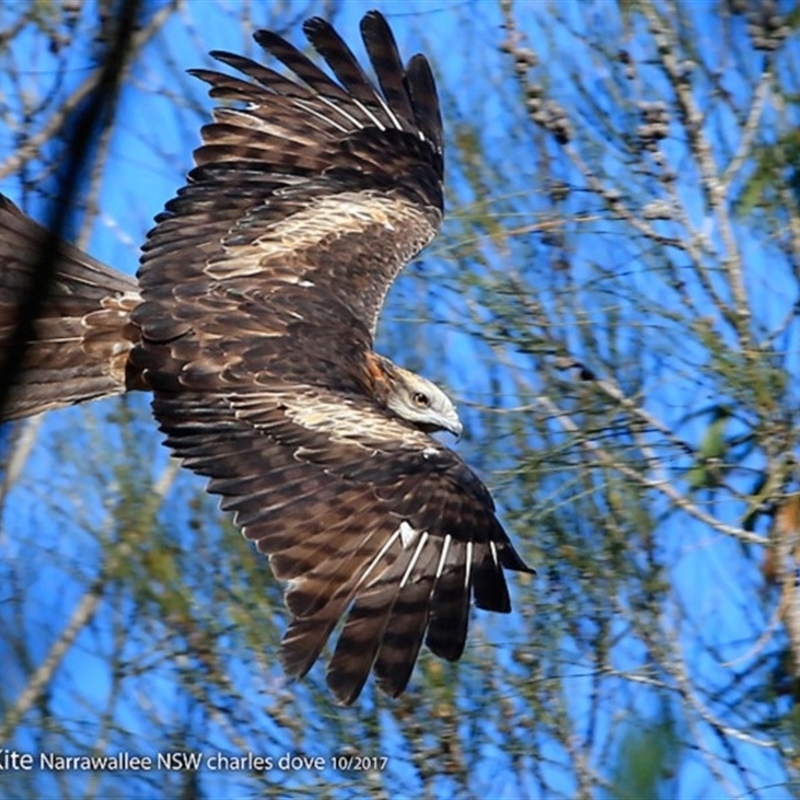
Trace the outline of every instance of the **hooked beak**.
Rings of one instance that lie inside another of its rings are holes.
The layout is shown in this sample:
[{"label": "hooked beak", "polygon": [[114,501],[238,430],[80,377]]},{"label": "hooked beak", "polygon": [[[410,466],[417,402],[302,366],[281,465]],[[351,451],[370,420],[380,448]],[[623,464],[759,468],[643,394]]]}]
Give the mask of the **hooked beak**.
[{"label": "hooked beak", "polygon": [[453,434],[458,442],[459,441],[463,432],[463,426],[460,420],[457,416],[454,415],[446,419],[446,424],[443,425],[443,429]]},{"label": "hooked beak", "polygon": [[451,433],[456,437],[456,442],[460,439],[463,432],[463,426],[460,420],[456,414],[449,414],[446,416],[437,415],[436,422],[430,421],[421,424],[417,423],[418,427],[428,433],[432,433],[440,431],[445,431]]}]

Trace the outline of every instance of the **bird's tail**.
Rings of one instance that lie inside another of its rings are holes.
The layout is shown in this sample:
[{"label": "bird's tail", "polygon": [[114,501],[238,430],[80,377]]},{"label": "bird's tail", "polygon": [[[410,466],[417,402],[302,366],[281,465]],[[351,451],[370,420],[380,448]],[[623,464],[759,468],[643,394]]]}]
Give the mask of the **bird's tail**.
[{"label": "bird's tail", "polygon": [[[121,393],[133,387],[127,371],[128,353],[138,339],[138,331],[129,321],[130,311],[141,302],[135,280],[109,268],[71,245],[59,244],[53,276],[43,288],[45,296],[36,314],[32,338],[28,341],[11,389],[0,411],[0,420],[10,420],[92,399]],[[21,315],[20,302],[31,283],[38,280],[36,273],[47,235],[44,229],[24,214],[4,196],[0,195],[0,355],[6,357]]]}]

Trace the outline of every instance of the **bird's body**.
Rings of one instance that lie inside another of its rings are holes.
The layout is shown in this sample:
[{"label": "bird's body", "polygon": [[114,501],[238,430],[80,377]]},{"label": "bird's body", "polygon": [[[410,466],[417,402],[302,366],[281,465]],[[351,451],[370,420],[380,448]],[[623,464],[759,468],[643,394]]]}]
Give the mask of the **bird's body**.
[{"label": "bird's body", "polygon": [[[338,84],[279,36],[260,30],[255,39],[304,83],[298,83],[238,55],[212,54],[250,79],[196,70],[228,106],[216,109],[186,186],[168,204],[145,244],[136,282],[65,246],[16,388],[2,416],[7,419],[136,388],[154,392],[153,409],[169,445],[186,466],[206,477],[247,538],[268,556],[276,576],[289,582],[285,600],[293,617],[281,648],[288,673],[301,676],[312,666],[339,619],[346,619],[328,670],[328,681],[340,702],[353,702],[372,668],[381,686],[393,696],[405,688],[423,638],[436,654],[457,660],[465,644],[470,593],[482,608],[508,612],[510,605],[502,568],[526,570],[496,518],[489,492],[458,456],[428,435],[434,430],[462,431],[453,404],[436,386],[373,352],[374,329],[388,287],[402,268],[435,235],[442,218],[442,134],[435,85],[426,59],[417,55],[403,66],[385,19],[373,11],[362,20],[362,34],[381,88],[376,90],[334,29],[318,18],[305,23],[306,35],[337,77]],[[35,260],[39,228],[4,200],[0,205],[0,342],[14,325],[14,298]]]}]

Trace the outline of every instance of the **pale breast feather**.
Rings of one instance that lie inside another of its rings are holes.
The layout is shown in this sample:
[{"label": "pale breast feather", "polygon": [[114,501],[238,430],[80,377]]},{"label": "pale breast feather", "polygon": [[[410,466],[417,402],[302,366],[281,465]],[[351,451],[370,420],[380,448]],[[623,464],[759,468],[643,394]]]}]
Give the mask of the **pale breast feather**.
[{"label": "pale breast feather", "polygon": [[278,416],[287,418],[308,431],[324,433],[331,442],[348,443],[367,450],[377,445],[390,442],[418,453],[425,459],[424,450],[430,445],[431,439],[404,420],[392,418],[361,395],[332,392],[322,387],[293,384],[276,384],[269,388],[230,396],[229,401],[237,416],[257,428],[269,430]]}]

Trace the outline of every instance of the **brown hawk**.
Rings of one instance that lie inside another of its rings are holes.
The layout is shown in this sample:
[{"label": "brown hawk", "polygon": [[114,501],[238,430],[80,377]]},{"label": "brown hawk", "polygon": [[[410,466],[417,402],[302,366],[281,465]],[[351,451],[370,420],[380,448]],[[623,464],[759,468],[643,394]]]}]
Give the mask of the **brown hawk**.
[{"label": "brown hawk", "polygon": [[[363,40],[378,81],[375,87],[335,29],[318,17],[304,23],[305,35],[335,76],[335,81],[287,41],[267,30],[255,33],[256,42],[292,73],[294,80],[241,56],[219,51],[211,55],[241,73],[238,77],[205,70],[193,71],[223,104],[206,127],[186,184],[158,218],[143,248],[137,282],[65,244],[61,247],[55,275],[3,420],[131,390],[152,391],[154,413],[170,447],[186,466],[204,476],[242,531],[268,557],[275,576],[288,582],[285,601],[293,617],[281,645],[281,659],[288,674],[302,677],[312,666],[340,619],[345,619],[327,671],[328,684],[340,702],[352,703],[372,669],[380,687],[394,697],[405,689],[423,640],[436,655],[457,660],[465,645],[471,594],[479,608],[508,613],[510,605],[503,569],[527,570],[495,516],[493,501],[483,484],[456,454],[428,435],[435,430],[462,431],[452,402],[434,385],[373,352],[374,330],[385,295],[396,274],[434,237],[443,217],[443,141],[438,99],[429,63],[419,54],[403,66],[389,26],[378,12],[370,12],[361,21]],[[0,203],[0,341],[9,341],[20,287],[31,278],[43,230],[4,199]]]}]

